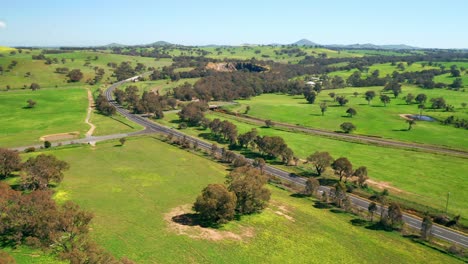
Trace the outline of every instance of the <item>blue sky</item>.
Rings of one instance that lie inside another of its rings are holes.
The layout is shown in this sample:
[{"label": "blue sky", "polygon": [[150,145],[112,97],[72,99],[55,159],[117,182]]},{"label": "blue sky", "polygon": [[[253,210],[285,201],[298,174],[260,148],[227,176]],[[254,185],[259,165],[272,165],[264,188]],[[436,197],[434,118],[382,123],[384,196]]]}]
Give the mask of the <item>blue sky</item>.
[{"label": "blue sky", "polygon": [[44,1],[0,0],[0,45],[14,46],[23,45],[102,45],[114,42],[126,44],[144,44],[162,40],[185,45],[228,44],[233,45],[247,43],[263,44],[276,43],[291,43],[303,38],[322,44],[345,44],[364,43],[387,44],[405,44],[422,47],[449,48],[468,48],[467,20],[468,0],[435,1],[397,0],[390,1],[368,0],[353,1],[321,0],[257,1],[253,0],[221,1],[202,0],[186,1],[177,0],[155,1],[144,0],[124,1],[119,0],[111,1],[86,0],[70,1]]}]

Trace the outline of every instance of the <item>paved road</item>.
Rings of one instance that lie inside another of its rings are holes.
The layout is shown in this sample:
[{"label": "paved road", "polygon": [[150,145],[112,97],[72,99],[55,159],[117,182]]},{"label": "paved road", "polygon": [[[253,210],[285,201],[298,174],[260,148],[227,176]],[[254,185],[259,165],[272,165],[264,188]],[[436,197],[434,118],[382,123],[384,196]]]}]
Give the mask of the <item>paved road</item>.
[{"label": "paved road", "polygon": [[[411,149],[415,149],[429,152],[447,154],[459,156],[468,157],[468,151],[447,148],[442,146],[430,145],[407,142],[396,141],[387,139],[373,137],[369,136],[349,134],[340,133],[318,129],[305,127],[286,123],[274,122],[275,127],[280,127],[292,130],[299,131],[310,134],[314,134],[324,136],[347,140],[374,144],[384,146],[388,146],[400,148]],[[222,113],[218,112],[218,114],[225,115],[238,120],[259,125],[264,125],[266,120],[262,119],[248,116],[236,116],[229,114]]]},{"label": "paved road", "polygon": [[[116,83],[111,86],[105,91],[105,95],[108,101],[117,108],[118,112],[126,117],[130,120],[146,127],[145,132],[157,132],[165,134],[171,134],[178,137],[184,137],[191,142],[197,142],[199,147],[207,150],[211,149],[212,144],[199,139],[191,137],[182,133],[179,131],[155,123],[144,117],[132,114],[128,111],[116,103],[113,98],[113,90],[124,83],[132,80],[133,78]],[[468,248],[468,236],[459,232],[453,231],[448,228],[436,225],[434,225],[432,229],[432,234],[436,237]],[[276,168],[271,166],[266,166],[265,171],[270,174],[296,184],[304,187],[306,179],[292,175],[288,172]],[[407,225],[419,230],[421,228],[422,222],[420,218],[409,214],[404,214],[403,219]],[[350,194],[351,203],[367,211],[370,201]],[[319,190],[323,192],[330,192],[330,188],[322,185]]]}]

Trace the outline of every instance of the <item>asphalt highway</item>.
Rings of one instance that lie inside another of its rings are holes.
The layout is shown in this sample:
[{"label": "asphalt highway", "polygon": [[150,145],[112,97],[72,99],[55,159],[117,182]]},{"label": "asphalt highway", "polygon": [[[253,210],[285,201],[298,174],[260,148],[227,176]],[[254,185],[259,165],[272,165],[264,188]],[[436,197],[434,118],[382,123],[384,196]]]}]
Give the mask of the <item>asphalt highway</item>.
[{"label": "asphalt highway", "polygon": [[[130,112],[120,106],[113,98],[113,93],[114,89],[127,82],[131,82],[139,77],[135,76],[126,80],[118,82],[112,85],[105,91],[105,95],[109,103],[116,107],[117,111],[128,119],[145,127],[147,132],[156,132],[164,134],[171,134],[180,138],[184,137],[191,142],[197,142],[198,146],[206,150],[211,150],[212,144],[199,139],[191,137],[177,130],[155,123],[144,117],[130,113]],[[449,228],[434,224],[432,228],[432,234],[433,236],[464,247],[468,249],[468,236],[460,232],[449,229]],[[269,174],[301,186],[305,186],[305,179],[291,174],[287,172],[268,165],[263,170]],[[422,220],[418,217],[404,213],[403,218],[404,222],[409,226],[418,230],[421,230]],[[353,205],[358,207],[363,210],[368,210],[368,207],[371,201],[354,195],[349,195],[350,198]],[[330,188],[322,185],[319,190],[321,192],[330,192]],[[378,206],[378,212],[380,212],[380,206]]]}]

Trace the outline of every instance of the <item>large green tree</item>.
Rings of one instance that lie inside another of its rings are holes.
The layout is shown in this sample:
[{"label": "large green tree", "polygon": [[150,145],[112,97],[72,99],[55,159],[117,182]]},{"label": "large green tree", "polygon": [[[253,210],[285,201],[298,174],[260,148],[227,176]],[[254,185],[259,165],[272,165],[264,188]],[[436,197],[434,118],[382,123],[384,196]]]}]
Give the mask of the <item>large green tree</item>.
[{"label": "large green tree", "polygon": [[259,170],[249,166],[244,166],[233,170],[227,177],[228,190],[234,192],[237,198],[237,204],[236,209],[239,214],[250,214],[259,212],[267,206],[271,193],[265,186],[267,182],[267,177],[261,174]]},{"label": "large green tree", "polygon": [[351,162],[346,158],[344,157],[340,157],[331,164],[331,166],[335,171],[335,173],[338,177],[339,175],[339,180],[341,181],[343,177],[347,177],[353,173],[352,166]]},{"label": "large green tree", "polygon": [[224,185],[220,184],[210,184],[204,188],[201,195],[197,198],[195,204],[194,202],[193,209],[199,214],[202,221],[206,221],[210,224],[222,224],[227,222],[233,219],[235,215],[236,203],[237,199],[235,194],[227,189]]},{"label": "large green tree", "polygon": [[307,156],[307,161],[312,163],[317,171],[317,175],[321,177],[322,172],[333,163],[334,160],[331,155],[327,152],[320,152],[316,151],[313,155],[312,153],[308,158]]}]

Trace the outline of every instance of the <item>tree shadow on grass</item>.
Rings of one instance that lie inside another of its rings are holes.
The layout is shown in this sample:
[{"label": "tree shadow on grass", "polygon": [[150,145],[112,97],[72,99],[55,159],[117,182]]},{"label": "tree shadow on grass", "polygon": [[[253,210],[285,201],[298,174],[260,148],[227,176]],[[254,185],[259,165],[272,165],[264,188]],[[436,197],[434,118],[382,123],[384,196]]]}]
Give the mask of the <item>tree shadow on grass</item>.
[{"label": "tree shadow on grass", "polygon": [[219,226],[218,224],[205,221],[204,221],[200,219],[200,215],[195,213],[187,213],[183,214],[172,217],[172,221],[179,224],[189,226],[198,226],[206,228],[207,227],[214,228],[218,228]]},{"label": "tree shadow on grass", "polygon": [[330,212],[337,214],[344,214],[347,212],[341,209],[333,208],[334,209],[330,209]]},{"label": "tree shadow on grass", "polygon": [[329,204],[324,202],[318,201],[316,201],[313,206],[314,208],[321,209],[328,209],[333,207]]},{"label": "tree shadow on grass", "polygon": [[393,228],[386,226],[379,222],[375,222],[366,226],[365,228],[371,230],[377,231],[381,231],[392,232],[393,230]]},{"label": "tree shadow on grass", "polygon": [[410,130],[406,129],[392,129],[392,131],[397,132],[406,132]]},{"label": "tree shadow on grass", "polygon": [[369,222],[366,220],[358,218],[357,218],[350,220],[350,221],[353,226],[366,226]]},{"label": "tree shadow on grass", "polygon": [[290,196],[296,198],[300,198],[311,197],[302,193],[293,193],[295,194],[291,194]]}]

